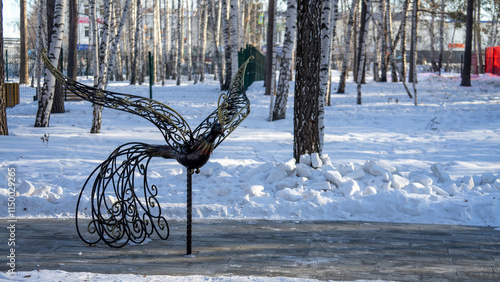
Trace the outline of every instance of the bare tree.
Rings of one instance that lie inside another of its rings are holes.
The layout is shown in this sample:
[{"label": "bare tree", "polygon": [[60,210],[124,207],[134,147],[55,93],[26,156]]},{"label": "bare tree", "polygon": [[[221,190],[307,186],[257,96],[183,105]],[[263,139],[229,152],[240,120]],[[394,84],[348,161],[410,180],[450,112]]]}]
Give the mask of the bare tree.
[{"label": "bare tree", "polygon": [[322,1],[317,0],[313,1],[303,0],[297,0],[297,56],[294,111],[294,143],[293,156],[298,161],[301,155],[308,153],[320,153],[319,140],[318,115],[320,84],[320,79],[319,74],[321,58],[321,37],[320,26],[322,7]]},{"label": "bare tree", "polygon": [[[49,127],[50,116],[52,109],[56,79],[50,72],[46,70],[44,79],[45,81],[38,103],[38,109],[34,127]],[[55,3],[53,27],[51,31],[51,39],[48,53],[47,55],[52,65],[57,65],[59,61],[59,57],[62,43],[62,38],[64,22],[64,14],[65,0],[57,0]]]},{"label": "bare tree", "polygon": [[286,109],[289,91],[289,83],[291,78],[292,66],[292,58],[294,46],[296,23],[296,0],[288,0],[288,4],[286,16],[286,22],[285,37],[283,45],[283,50],[282,57],[280,61],[280,74],[278,80],[276,99],[274,104],[274,108],[271,120],[286,119]]},{"label": "bare tree", "polygon": [[318,116],[319,146],[318,151],[321,153],[324,145],[324,116],[326,100],[326,96],[328,92],[328,87],[331,85],[327,82],[330,78],[329,74],[331,34],[330,27],[331,8],[332,2],[329,0],[322,0],[322,9],[320,29],[321,43],[320,74],[319,72],[320,80],[320,84],[318,96]]},{"label": "bare tree", "polygon": [[[274,43],[273,42],[274,28],[275,0],[269,0],[268,13],[267,37],[266,50],[266,55],[265,78],[265,95],[272,95],[272,90],[273,85],[272,81],[273,75],[273,47]],[[273,99],[271,96],[271,102]]]},{"label": "bare tree", "polygon": [[209,11],[208,7],[209,3],[208,4],[207,0],[202,0],[202,4],[201,7],[202,11],[200,11],[201,21],[201,49],[200,54],[201,58],[200,73],[200,82],[204,82],[205,78],[205,57],[207,42],[206,37],[207,39],[207,25],[208,11]]},{"label": "bare tree", "polygon": [[418,27],[418,22],[417,18],[419,6],[419,4],[418,0],[413,0],[412,18],[411,35],[410,59],[409,80],[409,82],[417,83],[416,75],[417,71],[416,67],[418,66],[416,64],[417,60],[417,40],[416,42]]},{"label": "bare tree", "polygon": [[20,6],[20,58],[19,81],[20,84],[29,84],[28,57],[27,26],[27,19],[26,0],[19,0]]},{"label": "bare tree", "polygon": [[[4,64],[3,51],[0,54],[0,135],[8,135],[8,130],[6,110],[6,98],[4,92]],[[0,50],[3,50],[3,12],[0,12]],[[3,11],[3,0],[0,0],[0,11]]]},{"label": "bare tree", "polygon": [[78,30],[78,11],[77,0],[69,0],[69,26],[68,49],[68,63],[67,68],[68,66],[67,72],[69,77],[76,80],[77,74],[77,63],[78,65],[77,56],[77,52]]},{"label": "bare tree", "polygon": [[464,86],[469,87],[471,86],[471,68],[472,46],[473,22],[474,21],[473,17],[474,9],[474,0],[467,0],[467,13],[466,32],[465,47],[464,58],[464,62],[462,74],[462,78],[460,86]]},{"label": "bare tree", "polygon": [[177,16],[178,14],[177,21],[177,55],[176,76],[176,85],[180,85],[181,83],[181,74],[182,54],[182,43],[183,45],[182,38],[183,38],[182,33],[182,9],[181,0],[178,0],[178,5]]},{"label": "bare tree", "polygon": [[[232,74],[236,74],[238,67],[238,53],[239,41],[238,43],[239,36],[239,32],[238,15],[240,10],[239,7],[239,0],[230,0],[230,26],[231,48],[231,70]],[[270,48],[268,45],[268,50]]]},{"label": "bare tree", "polygon": [[401,42],[400,49],[402,60],[400,71],[401,81],[405,80],[406,82],[406,24],[408,12],[409,4],[409,0],[404,0],[403,7],[403,17],[401,22],[400,31],[400,40]]},{"label": "bare tree", "polygon": [[352,0],[351,10],[350,8],[348,23],[347,26],[347,31],[345,35],[345,41],[343,57],[342,69],[341,71],[339,84],[338,88],[337,93],[345,93],[345,87],[346,81],[349,62],[351,55],[351,38],[354,22],[354,15],[357,5],[359,5],[359,0]]},{"label": "bare tree", "polygon": [[361,87],[364,70],[365,61],[366,55],[366,40],[368,28],[368,24],[369,24],[368,20],[369,12],[368,14],[369,5],[371,5],[371,0],[369,0],[369,4],[366,3],[366,1],[362,1],[361,6],[361,12],[360,16],[361,22],[359,36],[358,56],[359,60],[358,61],[356,81],[357,85],[357,104],[362,104]]},{"label": "bare tree", "polygon": [[222,23],[223,27],[224,47],[225,70],[225,79],[223,87],[221,87],[221,90],[225,90],[229,89],[231,79],[232,75],[231,68],[231,47],[230,30],[228,18],[228,7],[227,2],[230,0],[221,0],[222,6]]}]

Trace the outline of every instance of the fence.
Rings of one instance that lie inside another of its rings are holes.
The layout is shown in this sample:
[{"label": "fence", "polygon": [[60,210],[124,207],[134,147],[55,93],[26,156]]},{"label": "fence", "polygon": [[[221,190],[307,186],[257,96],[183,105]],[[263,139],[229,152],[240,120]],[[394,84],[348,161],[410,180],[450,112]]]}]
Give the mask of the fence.
[{"label": "fence", "polygon": [[266,60],[264,55],[258,51],[255,47],[251,45],[247,45],[245,49],[241,49],[238,53],[238,62],[241,66],[250,56],[254,56],[254,60],[250,61],[247,66],[245,75],[244,80],[244,84],[245,90],[255,81],[264,80],[265,68],[265,62]]},{"label": "fence", "polygon": [[497,75],[500,75],[500,46],[495,46],[497,47],[490,47],[486,48],[486,49],[485,72]]}]

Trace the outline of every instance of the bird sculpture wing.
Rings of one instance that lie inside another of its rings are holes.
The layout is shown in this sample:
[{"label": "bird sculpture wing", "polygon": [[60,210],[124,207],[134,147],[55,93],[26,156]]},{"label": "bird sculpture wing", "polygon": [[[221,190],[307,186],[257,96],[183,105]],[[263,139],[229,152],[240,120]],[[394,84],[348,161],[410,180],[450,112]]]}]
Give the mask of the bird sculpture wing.
[{"label": "bird sculpture wing", "polygon": [[250,114],[250,102],[245,93],[244,81],[244,77],[247,65],[255,57],[251,56],[241,65],[231,82],[229,90],[227,94],[221,94],[218,101],[218,107],[192,132],[195,139],[199,138],[200,136],[204,136],[211,130],[211,125],[217,122],[223,127],[224,135],[220,135],[214,143],[214,148],[218,146],[229,134],[235,130],[238,125]]},{"label": "bird sculpture wing", "polygon": [[[141,143],[128,143],[120,146],[104,161],[94,170],[85,183],[78,198],[76,210],[76,221],[77,231],[81,239],[88,244],[95,244],[102,240],[111,247],[121,247],[129,243],[139,244],[155,232],[163,240],[169,238],[169,228],[166,219],[163,215],[157,198],[158,188],[148,182],[147,172],[150,161],[158,151],[171,149],[166,145],[158,146]],[[90,212],[90,221],[79,219],[84,215],[88,216]]]},{"label": "bird sculpture wing", "polygon": [[183,146],[192,142],[193,138],[192,131],[188,124],[180,114],[170,107],[155,100],[139,96],[119,93],[103,90],[85,85],[74,80],[66,76],[51,64],[44,52],[41,53],[46,66],[55,77],[59,81],[69,90],[83,99],[102,106],[127,112],[140,116],[155,124],[162,134],[169,145],[177,151]]},{"label": "bird sculpture wing", "polygon": [[244,77],[247,65],[252,57],[242,64],[232,80],[230,88],[227,94],[220,95],[217,107],[193,132],[183,117],[173,109],[166,105],[157,101],[140,96],[118,93],[91,87],[78,82],[64,75],[52,65],[43,51],[42,56],[46,66],[53,75],[69,90],[78,96],[91,102],[110,108],[132,113],[147,119],[158,127],[167,142],[174,150],[179,151],[182,147],[194,145],[195,140],[207,135],[211,129],[213,124],[218,123],[223,127],[224,132],[224,136],[220,135],[214,143],[214,148],[218,146],[250,113],[250,102],[245,93],[244,84]]}]

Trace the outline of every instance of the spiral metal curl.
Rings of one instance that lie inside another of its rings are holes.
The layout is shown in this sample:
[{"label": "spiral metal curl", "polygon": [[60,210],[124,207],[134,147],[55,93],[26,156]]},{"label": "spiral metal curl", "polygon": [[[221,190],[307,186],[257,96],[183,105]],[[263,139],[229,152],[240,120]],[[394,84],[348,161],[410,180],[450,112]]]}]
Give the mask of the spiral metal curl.
[{"label": "spiral metal curl", "polygon": [[[165,241],[169,236],[169,229],[167,221],[163,215],[157,198],[158,190],[155,185],[149,185],[147,178],[148,165],[152,157],[158,154],[158,150],[168,150],[167,146],[153,146],[142,143],[128,143],[119,147],[103,162],[95,169],[85,183],[80,193],[77,204],[77,231],[81,239],[88,244],[95,244],[101,241],[112,247],[121,247],[129,243],[141,244],[148,237],[155,233]],[[79,214],[84,211],[81,202],[88,197],[90,203],[91,221],[86,226],[79,221]],[[136,184],[137,176],[140,180]]]}]

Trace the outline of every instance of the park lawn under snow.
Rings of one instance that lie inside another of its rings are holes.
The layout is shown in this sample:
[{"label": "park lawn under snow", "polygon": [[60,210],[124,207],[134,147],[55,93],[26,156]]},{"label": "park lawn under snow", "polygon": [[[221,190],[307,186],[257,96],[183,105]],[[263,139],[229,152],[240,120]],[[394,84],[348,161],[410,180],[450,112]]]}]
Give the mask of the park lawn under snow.
[{"label": "park lawn under snow", "polygon": [[[193,217],[198,218],[297,220],[354,220],[500,226],[500,77],[486,75],[473,78],[472,87],[460,87],[460,77],[451,75],[418,74],[418,107],[407,96],[401,83],[368,83],[362,87],[364,104],[356,105],[355,84],[348,83],[345,95],[332,94],[332,105],[325,110],[325,145],[322,157],[306,156],[299,165],[293,159],[293,92],[288,102],[287,119],[269,123],[269,97],[264,96],[263,82],[256,82],[246,91],[251,103],[251,114],[215,151],[210,160],[193,179]],[[16,217],[74,217],[78,194],[88,176],[117,146],[129,142],[164,144],[163,137],[154,125],[142,118],[120,111],[104,109],[101,134],[89,134],[93,110],[89,102],[65,102],[66,114],[51,114],[50,128],[33,128],[37,107],[36,102],[25,102],[7,110],[10,136],[0,136],[0,208],[0,217],[8,217],[8,169],[16,168]],[[215,109],[220,91],[216,82],[210,80],[194,85],[189,82],[176,87],[171,80],[165,86],[153,86],[154,98],[177,110],[194,128]],[[186,211],[186,171],[177,161],[155,158],[149,166],[149,182],[159,188],[158,198],[163,212],[169,219],[184,219]],[[125,83],[111,82],[107,90],[149,97],[149,85],[135,86]],[[311,158],[316,167],[309,165]],[[89,203],[86,197],[82,204]]]}]

